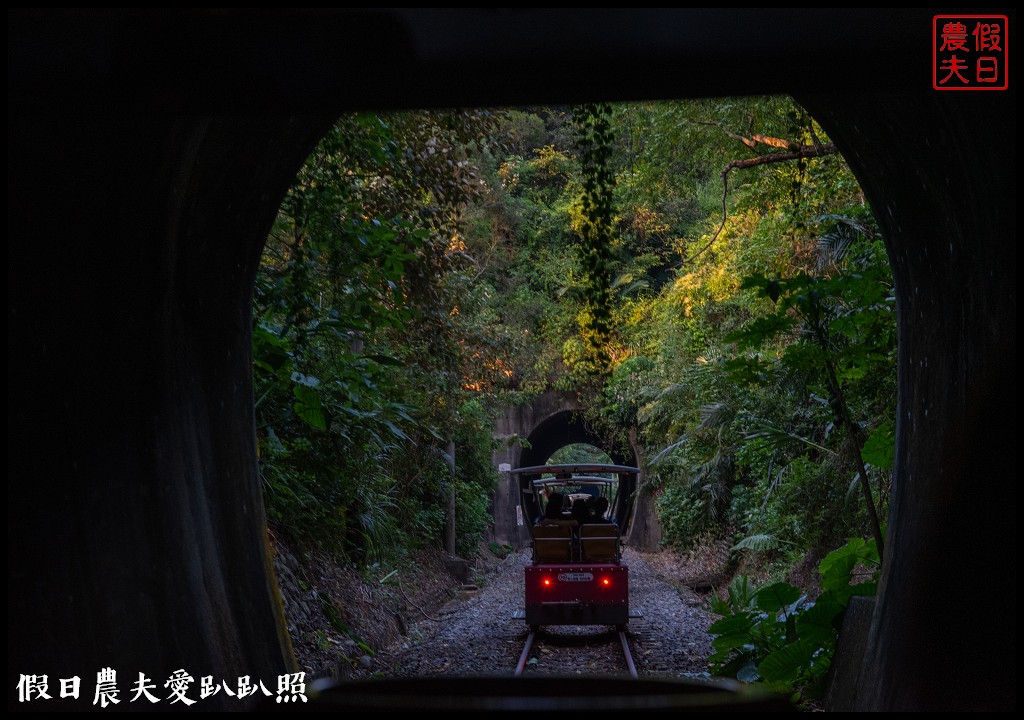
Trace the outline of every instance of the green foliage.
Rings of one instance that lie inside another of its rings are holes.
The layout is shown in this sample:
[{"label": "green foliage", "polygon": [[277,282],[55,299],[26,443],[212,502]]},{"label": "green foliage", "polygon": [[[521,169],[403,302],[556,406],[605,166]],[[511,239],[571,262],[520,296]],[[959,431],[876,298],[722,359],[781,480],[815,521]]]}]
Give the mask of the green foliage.
[{"label": "green foliage", "polygon": [[772,535],[763,533],[748,536],[736,544],[730,549],[733,551],[748,549],[761,551],[778,549],[780,543],[779,539]]},{"label": "green foliage", "polygon": [[676,482],[669,482],[658,495],[656,505],[663,533],[681,543],[685,542],[699,535],[707,529],[711,523],[710,516],[707,506],[708,498],[701,495],[690,492],[688,488]]},{"label": "green foliage", "polygon": [[[708,189],[729,161],[774,150],[749,138],[769,136],[807,145],[828,140],[803,111],[783,98],[709,101],[623,108],[618,123],[628,138],[617,190],[630,198],[619,206],[633,208],[628,236],[637,241],[665,240],[659,256],[683,259],[660,277],[642,303],[625,303],[619,333],[645,365],[633,368],[630,358],[614,369],[606,388],[606,421],[633,430],[648,450],[648,483],[659,493],[657,506],[665,540],[685,548],[694,537],[714,528],[738,532],[735,551],[771,558],[798,558],[803,551],[872,529],[872,514],[883,515],[888,496],[895,389],[895,318],[891,276],[883,247],[856,182],[837,155],[733,171],[723,231],[711,242],[721,216]],[[850,481],[864,476],[870,484],[872,502],[851,503]],[[879,428],[866,450],[866,473],[860,471],[858,450],[873,428]],[[669,210],[680,196],[702,199],[674,216]],[[697,247],[709,250],[692,258]]]},{"label": "green foliage", "polygon": [[[859,565],[867,567],[865,573],[874,578],[880,565],[880,560],[874,540],[868,541],[858,538],[853,538],[845,545],[830,553],[819,563],[819,571],[822,575],[821,586],[824,591],[842,594],[853,594],[856,587],[865,590],[872,589],[860,584],[852,586],[850,581]],[[858,592],[855,594],[872,594],[869,592]]]},{"label": "green foliage", "polygon": [[[878,263],[865,262],[851,272],[829,276],[813,276],[802,272],[789,279],[769,279],[757,272],[744,278],[740,288],[755,291],[773,302],[775,311],[752,321],[726,338],[742,350],[761,349],[774,343],[782,335],[794,338],[779,347],[774,365],[782,372],[802,378],[806,384],[825,388],[825,398],[832,413],[832,426],[847,433],[848,466],[862,486],[867,514],[879,549],[883,543],[875,498],[867,476],[863,450],[862,428],[854,420],[849,398],[853,384],[883,372],[886,365],[891,365],[893,313],[888,268]],[[726,365],[738,381],[763,383],[771,368],[758,356],[737,356]],[[849,228],[857,226],[853,220],[832,218],[844,233],[824,236],[826,251],[834,258],[849,255],[854,242],[860,238]],[[887,452],[892,437],[888,421],[875,435],[868,453],[883,466],[891,466],[891,453]],[[768,438],[777,444],[788,439],[799,440],[822,452],[831,452],[827,447],[767,425],[747,434],[748,438]]]},{"label": "green foliage", "polygon": [[[726,597],[719,597],[717,590],[713,592],[709,606],[712,612],[721,615],[741,615],[752,607],[755,591],[748,577],[740,574],[733,579],[727,589]],[[747,626],[745,621],[736,620],[737,625]]]},{"label": "green foliage", "polygon": [[473,557],[485,527],[493,521],[488,513],[491,497],[498,481],[498,473],[492,462],[492,452],[496,447],[489,412],[480,398],[471,398],[463,403],[459,409],[457,430],[454,437],[456,446],[456,516],[457,550],[466,557]]},{"label": "green foliage", "polygon": [[488,546],[491,552],[498,558],[502,559],[514,551],[514,548],[508,545],[501,544],[491,541]]},{"label": "green foliage", "polygon": [[861,452],[865,461],[880,470],[891,470],[893,466],[895,446],[895,423],[891,420],[887,420],[877,427],[867,439]]},{"label": "green foliage", "polygon": [[612,459],[606,452],[595,446],[583,443],[577,443],[564,446],[558,450],[547,460],[547,464],[579,464],[612,463]]},{"label": "green foliage", "polygon": [[[708,661],[715,674],[763,684],[776,691],[794,694],[797,699],[821,698],[827,673],[834,653],[843,614],[851,596],[874,594],[879,559],[875,542],[855,538],[825,557],[819,565],[823,593],[812,603],[793,586],[786,583],[776,583],[754,590],[746,576],[739,576],[732,581],[725,598],[714,595],[710,603],[711,611],[723,617],[710,627],[715,652]],[[872,579],[864,583],[858,569],[866,567],[863,573]]]},{"label": "green foliage", "polygon": [[489,112],[477,111],[345,116],[340,120],[308,158],[283,202],[263,256],[254,301],[253,358],[260,460],[268,512],[287,534],[337,551],[357,563],[396,558],[418,546],[441,543],[445,496],[453,478],[439,453],[450,438],[457,442],[457,531],[460,547],[472,551],[488,519],[485,506],[496,475],[490,464],[490,411],[479,397],[492,391],[500,381],[501,343],[488,321],[485,294],[472,284],[472,262],[461,239],[460,223],[467,207],[485,191],[481,166],[496,143],[497,118]]}]

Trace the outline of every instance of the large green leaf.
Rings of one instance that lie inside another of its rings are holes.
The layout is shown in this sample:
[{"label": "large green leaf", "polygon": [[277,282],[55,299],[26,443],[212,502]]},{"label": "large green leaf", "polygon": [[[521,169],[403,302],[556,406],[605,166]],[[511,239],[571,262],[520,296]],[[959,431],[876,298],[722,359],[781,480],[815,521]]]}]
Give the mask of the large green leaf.
[{"label": "large green leaf", "polygon": [[772,652],[759,664],[757,670],[761,677],[771,683],[789,683],[795,681],[810,664],[814,655],[819,649],[818,644],[805,640],[800,640]]},{"label": "large green leaf", "polygon": [[749,549],[757,551],[770,550],[775,549],[779,547],[779,541],[775,536],[768,534],[754,534],[745,538],[730,548],[731,551],[745,549]]},{"label": "large green leaf", "polygon": [[381,421],[390,431],[395,437],[401,439],[405,439],[408,437],[406,433],[399,428],[399,427],[389,420],[381,418]]},{"label": "large green leaf", "polygon": [[891,470],[893,466],[895,444],[894,423],[890,420],[877,427],[867,439],[862,449],[862,456],[864,461],[880,469]]},{"label": "large green leaf", "polygon": [[710,626],[708,632],[713,635],[726,635],[743,633],[749,631],[755,621],[746,613],[738,613],[723,618],[717,621]]},{"label": "large green leaf", "polygon": [[801,596],[799,589],[787,583],[781,582],[764,587],[754,595],[754,602],[757,607],[768,612],[777,612],[795,602]]},{"label": "large green leaf", "polygon": [[872,581],[870,582],[864,582],[856,584],[850,586],[847,594],[847,598],[854,596],[872,596],[876,594],[877,590],[877,583]]},{"label": "large green leaf", "polygon": [[875,540],[866,541],[860,538],[852,538],[843,546],[828,554],[819,564],[819,571],[822,575],[821,586],[823,590],[833,590],[845,592],[849,586],[853,569],[860,563],[876,568],[879,564],[879,560]]},{"label": "large green leaf", "polygon": [[797,615],[796,624],[797,634],[800,639],[823,647],[835,641],[837,633],[835,622],[843,610],[843,606],[834,600],[826,598],[825,600],[820,599],[816,604]]},{"label": "large green leaf", "polygon": [[754,647],[750,635],[747,633],[722,635],[715,638],[712,642],[712,646],[717,650],[724,650],[734,648],[743,648],[749,646]]},{"label": "large green leaf", "polygon": [[865,541],[860,538],[852,538],[843,546],[831,552],[820,561],[818,569],[822,576],[821,587],[825,590],[833,589],[838,590],[843,588],[849,584],[850,572],[857,563],[864,549]]},{"label": "large green leaf", "polygon": [[857,561],[857,556],[854,554],[848,554],[837,558],[828,566],[828,570],[822,572],[821,586],[823,590],[833,590],[840,591],[849,586],[850,574]]},{"label": "large green leaf", "polygon": [[327,431],[327,421],[320,397],[314,389],[306,385],[295,385],[292,392],[298,400],[293,407],[297,415],[311,426],[320,430]]},{"label": "large green leaf", "polygon": [[717,589],[712,594],[708,602],[709,609],[712,613],[723,616],[729,616],[733,611],[733,609],[728,601],[728,595],[724,598],[718,595]]},{"label": "large green leaf", "polygon": [[253,330],[253,359],[254,365],[276,375],[282,380],[291,373],[292,354],[286,341],[280,338],[268,328],[261,323],[255,326]]}]

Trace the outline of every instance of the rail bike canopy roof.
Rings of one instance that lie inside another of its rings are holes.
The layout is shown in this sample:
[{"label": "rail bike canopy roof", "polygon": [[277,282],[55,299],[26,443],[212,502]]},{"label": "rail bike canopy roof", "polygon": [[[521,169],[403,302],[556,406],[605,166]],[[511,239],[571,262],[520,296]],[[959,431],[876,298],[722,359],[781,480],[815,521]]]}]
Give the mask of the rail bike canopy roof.
[{"label": "rail bike canopy roof", "polygon": [[600,473],[611,474],[638,474],[640,469],[636,467],[610,464],[592,463],[588,464],[567,464],[547,465],[524,467],[511,470],[510,473],[526,476],[535,476],[540,477],[546,474],[550,474],[554,476],[566,476],[573,479],[577,475],[592,475]]},{"label": "rail bike canopy roof", "polygon": [[569,477],[545,477],[531,480],[534,486],[543,488],[550,487],[556,487],[568,485],[610,485],[618,483],[618,479],[591,475],[576,475]]},{"label": "rail bike canopy roof", "polygon": [[[623,535],[627,533],[631,522],[634,500],[640,471],[638,467],[610,464],[584,463],[580,464],[558,464],[522,467],[509,471],[518,478],[521,507],[525,518],[536,518],[541,516],[544,510],[538,490],[565,485],[601,485],[611,488],[611,517],[615,519]],[[527,523],[532,536],[532,525]]]}]

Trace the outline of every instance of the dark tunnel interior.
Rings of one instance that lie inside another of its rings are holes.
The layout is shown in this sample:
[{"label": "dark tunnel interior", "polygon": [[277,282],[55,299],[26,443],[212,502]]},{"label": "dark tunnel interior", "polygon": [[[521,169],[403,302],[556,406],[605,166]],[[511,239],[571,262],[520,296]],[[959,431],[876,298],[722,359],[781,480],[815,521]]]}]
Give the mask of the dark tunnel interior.
[{"label": "dark tunnel interior", "polygon": [[[85,677],[108,665],[158,678],[184,667],[201,675],[274,677],[292,665],[265,545],[266,527],[256,464],[251,375],[251,298],[259,255],[278,204],[301,162],[338,113],[350,110],[789,93],[811,112],[840,148],[864,188],[885,235],[896,282],[900,346],[896,466],[885,566],[856,687],[856,710],[1005,710],[1015,708],[1015,569],[1015,404],[1016,130],[1014,85],[1002,92],[935,92],[930,73],[932,10],[920,9],[850,10],[395,10],[9,10],[8,95],[8,707],[17,708],[18,673]],[[215,697],[203,708],[238,707]]]},{"label": "dark tunnel interior", "polygon": [[636,461],[632,454],[610,446],[581,420],[578,414],[568,409],[541,420],[527,438],[528,445],[521,450],[519,465],[523,467],[545,464],[552,454],[563,447],[578,443],[586,443],[602,449],[608,454],[613,464],[626,465],[635,465]]}]

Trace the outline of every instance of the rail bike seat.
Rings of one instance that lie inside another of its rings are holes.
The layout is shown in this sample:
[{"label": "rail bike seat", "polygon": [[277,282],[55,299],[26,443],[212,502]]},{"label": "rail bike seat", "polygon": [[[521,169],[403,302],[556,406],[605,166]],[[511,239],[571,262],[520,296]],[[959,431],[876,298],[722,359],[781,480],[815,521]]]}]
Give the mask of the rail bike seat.
[{"label": "rail bike seat", "polygon": [[600,523],[598,524],[585,524],[579,527],[580,545],[580,561],[585,562],[619,562],[620,558],[619,535],[618,527],[611,523]]},{"label": "rail bike seat", "polygon": [[573,554],[573,542],[572,531],[576,521],[543,521],[533,528],[533,562],[538,563],[548,563],[571,562]]}]

